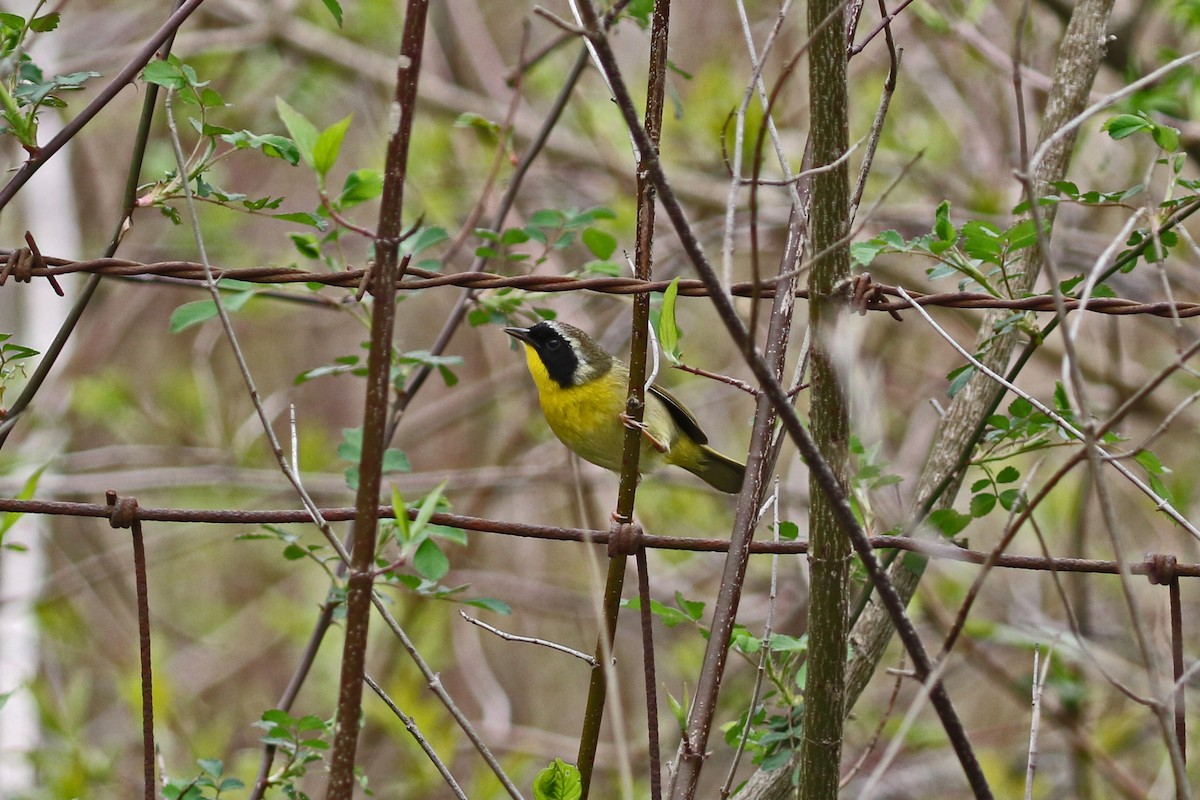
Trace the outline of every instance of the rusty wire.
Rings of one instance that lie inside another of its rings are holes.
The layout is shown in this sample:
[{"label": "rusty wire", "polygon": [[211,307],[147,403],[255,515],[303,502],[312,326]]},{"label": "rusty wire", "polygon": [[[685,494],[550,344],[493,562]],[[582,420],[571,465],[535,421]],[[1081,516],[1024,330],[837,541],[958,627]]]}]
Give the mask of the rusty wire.
[{"label": "rusty wire", "polygon": [[[585,542],[607,546],[613,536],[610,531],[540,525],[445,513],[435,513],[429,518],[432,523],[464,530],[547,540]],[[139,520],[201,524],[300,524],[312,521],[309,513],[302,509],[259,510],[189,509],[138,507]],[[1118,561],[1109,560],[1001,554],[994,564],[998,567],[1039,571],[1120,574]],[[869,540],[874,548],[917,552],[933,558],[982,565],[989,556],[987,552],[900,536],[872,536]],[[112,519],[114,510],[106,505],[72,502],[0,498],[0,513],[20,513]],[[1152,583],[1169,584],[1174,577],[1200,577],[1200,563],[1177,563],[1172,555],[1148,554],[1144,560],[1129,565],[1132,574],[1148,576]],[[726,552],[730,540],[683,537],[641,533],[638,538],[639,545],[657,549],[703,552]],[[807,554],[808,541],[755,541],[749,546],[752,554]],[[318,509],[327,522],[341,522],[354,520],[355,509],[350,506]],[[389,505],[378,508],[379,518],[394,518],[394,509]]]},{"label": "rusty wire", "polygon": [[[401,292],[449,286],[480,290],[506,288],[552,293],[585,290],[606,294],[629,295],[665,291],[672,281],[603,276],[525,275],[507,276],[484,272],[442,273],[410,267],[397,287]],[[88,273],[116,277],[159,277],[201,282],[207,280],[204,266],[198,262],[182,261],[142,262],[113,258],[74,261],[55,257],[27,258],[22,249],[0,249],[0,261],[9,264],[0,274],[0,287],[10,275],[20,282],[40,277],[51,279],[63,274]],[[356,290],[362,282],[364,270],[333,272],[309,272],[284,265],[233,269],[212,268],[214,278],[269,285],[313,283]],[[923,293],[905,289],[919,305],[965,309],[1006,309],[1016,311],[1055,312],[1053,296],[1044,294],[1018,298],[1003,298],[980,292]],[[1087,300],[1086,311],[1112,315],[1148,315],[1166,318],[1188,318],[1200,316],[1200,302],[1139,301],[1125,298],[1094,297]],[[898,287],[869,281],[870,291],[864,295],[861,281],[845,286],[846,299],[861,312],[869,310],[894,314],[912,306],[901,298]],[[733,296],[773,298],[775,282],[737,282],[728,287]],[[678,294],[691,297],[708,296],[708,291],[700,280],[679,280]],[[1068,298],[1063,301],[1067,311],[1078,310],[1084,302]],[[807,299],[807,289],[797,289],[796,296]]]}]

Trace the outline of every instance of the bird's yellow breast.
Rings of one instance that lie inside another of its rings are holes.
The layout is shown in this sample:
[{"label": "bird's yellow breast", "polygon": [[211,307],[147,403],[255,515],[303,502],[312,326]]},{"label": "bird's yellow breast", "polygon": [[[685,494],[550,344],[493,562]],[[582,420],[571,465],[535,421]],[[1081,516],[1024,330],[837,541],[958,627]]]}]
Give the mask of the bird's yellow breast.
[{"label": "bird's yellow breast", "polygon": [[[549,426],[561,441],[585,460],[611,470],[620,470],[626,428],[621,420],[628,388],[628,370],[618,365],[596,378],[581,385],[564,387],[551,378],[537,353],[525,344],[527,364],[538,390],[540,405]],[[650,434],[670,448],[679,433],[665,407],[657,398],[648,397],[645,418]],[[650,473],[662,463],[664,454],[655,449],[648,439],[644,439],[639,460],[640,472]]]}]

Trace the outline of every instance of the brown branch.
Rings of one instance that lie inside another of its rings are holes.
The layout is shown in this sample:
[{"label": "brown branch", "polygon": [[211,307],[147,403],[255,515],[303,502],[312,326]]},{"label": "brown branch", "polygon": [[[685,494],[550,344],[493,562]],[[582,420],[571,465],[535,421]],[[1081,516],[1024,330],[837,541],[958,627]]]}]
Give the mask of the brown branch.
[{"label": "brown branch", "polygon": [[428,0],[408,0],[394,95],[394,122],[388,141],[377,239],[375,245],[375,278],[372,282],[373,304],[359,484],[356,500],[352,561],[347,583],[345,635],[339,688],[336,724],[327,793],[328,800],[351,800],[355,783],[354,769],[360,720],[366,649],[373,589],[372,563],[375,553],[383,458],[387,444],[392,344],[395,316],[395,286],[403,278],[408,259],[399,260],[404,195],[410,138],[416,110],[417,86],[421,67]]}]

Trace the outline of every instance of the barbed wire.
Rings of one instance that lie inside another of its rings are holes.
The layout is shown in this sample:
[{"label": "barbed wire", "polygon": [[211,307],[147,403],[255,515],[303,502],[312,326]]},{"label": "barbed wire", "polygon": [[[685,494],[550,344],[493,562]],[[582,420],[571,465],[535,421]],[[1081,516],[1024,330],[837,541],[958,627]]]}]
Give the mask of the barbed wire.
[{"label": "barbed wire", "polygon": [[[476,532],[559,541],[589,542],[608,545],[615,536],[609,531],[540,525],[445,513],[435,513],[428,520],[434,524]],[[311,522],[311,516],[303,509],[264,510],[178,509],[134,506],[139,520],[199,524],[301,524]],[[1120,574],[1120,563],[1109,560],[1000,554],[994,566],[1012,569],[1103,574]],[[986,563],[989,553],[948,544],[897,536],[874,536],[869,538],[874,548],[915,552],[932,558],[978,564]],[[0,512],[100,518],[111,521],[118,512],[114,506],[73,502],[0,498]],[[1128,563],[1130,573],[1149,576],[1155,583],[1165,583],[1172,577],[1200,577],[1200,563],[1177,563],[1172,555],[1148,554],[1143,561]],[[634,543],[655,549],[707,552],[726,552],[730,544],[729,539],[708,539],[647,534],[641,533]],[[808,552],[808,541],[753,541],[749,547],[752,554],[800,555]],[[319,508],[322,517],[329,522],[353,521],[356,511],[353,507]],[[385,505],[378,508],[379,518],[395,518],[393,506]]]},{"label": "barbed wire", "polygon": [[[584,290],[608,294],[627,295],[665,291],[672,281],[645,281],[630,277],[606,276],[520,275],[508,276],[484,272],[440,273],[410,266],[397,288],[405,292],[447,286],[475,289],[517,288],[525,291],[554,293]],[[0,259],[7,264],[0,273],[0,287],[11,277],[20,282],[75,273],[89,273],[120,277],[158,277],[201,282],[208,279],[201,263],[186,261],[141,262],[112,258],[76,261],[51,257],[30,258],[27,248],[15,249],[0,249]],[[213,277],[263,285],[314,284],[357,290],[364,278],[364,269],[335,272],[310,272],[291,267],[273,266],[234,269],[212,268]],[[923,293],[905,289],[919,305],[963,309],[1004,309],[1016,311],[1055,312],[1054,299],[1051,295],[1036,295],[1020,298],[1002,298],[980,292]],[[1093,297],[1086,302],[1086,311],[1112,315],[1148,315],[1166,318],[1188,318],[1200,316],[1200,302],[1144,302],[1125,298]],[[844,293],[860,312],[879,311],[893,314],[911,307],[895,286],[873,282],[866,276],[869,290],[847,284]],[[735,282],[728,289],[733,296],[772,298],[775,292],[774,283]],[[678,294],[691,297],[707,296],[707,290],[699,280],[679,280]],[[1067,311],[1078,310],[1083,304],[1081,300],[1066,298],[1064,304]],[[797,289],[796,296],[807,300],[807,289]]]}]

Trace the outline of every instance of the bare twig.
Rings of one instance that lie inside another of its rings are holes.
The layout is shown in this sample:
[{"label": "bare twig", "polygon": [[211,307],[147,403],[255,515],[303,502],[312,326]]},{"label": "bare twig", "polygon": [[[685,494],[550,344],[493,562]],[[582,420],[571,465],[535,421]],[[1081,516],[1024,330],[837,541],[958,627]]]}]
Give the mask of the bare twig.
[{"label": "bare twig", "polygon": [[463,619],[472,624],[482,628],[507,641],[534,644],[562,652],[584,661],[594,668],[598,667],[598,663],[594,657],[561,644],[540,638],[523,636],[509,633],[483,622],[476,618],[470,616],[464,611],[460,610],[459,614]]},{"label": "bare twig", "polygon": [[515,800],[523,800],[520,791],[508,776],[503,768],[442,684],[440,677],[429,666],[403,628],[390,612],[384,602],[377,596],[372,596],[371,601],[377,611],[423,675],[429,688],[452,716],[492,771],[500,781],[508,795]]},{"label": "bare twig", "polygon": [[1032,689],[1030,733],[1029,746],[1026,771],[1025,800],[1032,800],[1034,778],[1036,773],[1038,760],[1038,737],[1041,715],[1041,703],[1042,695],[1051,662],[1052,652],[1048,650],[1046,655],[1045,662],[1039,670],[1040,647],[1036,644],[1034,648]]},{"label": "bare twig", "polygon": [[887,669],[888,674],[894,675],[896,678],[886,706],[867,744],[855,762],[842,778],[839,788],[844,789],[861,770],[874,750],[887,724],[891,719],[904,679],[914,677],[913,671],[904,669],[904,656],[902,652],[899,667]]},{"label": "bare twig", "polygon": [[859,795],[860,800],[872,800],[878,792],[883,777],[905,743],[906,735],[929,700],[933,688],[939,684],[942,675],[948,664],[949,659],[941,659],[935,667],[922,681],[920,689],[910,705],[909,709],[880,760],[864,785]]},{"label": "bare twig", "polygon": [[424,736],[411,716],[405,714],[369,674],[364,674],[364,680],[367,684],[398,718],[424,751],[456,798],[467,800],[467,795],[450,772],[447,766]]}]

